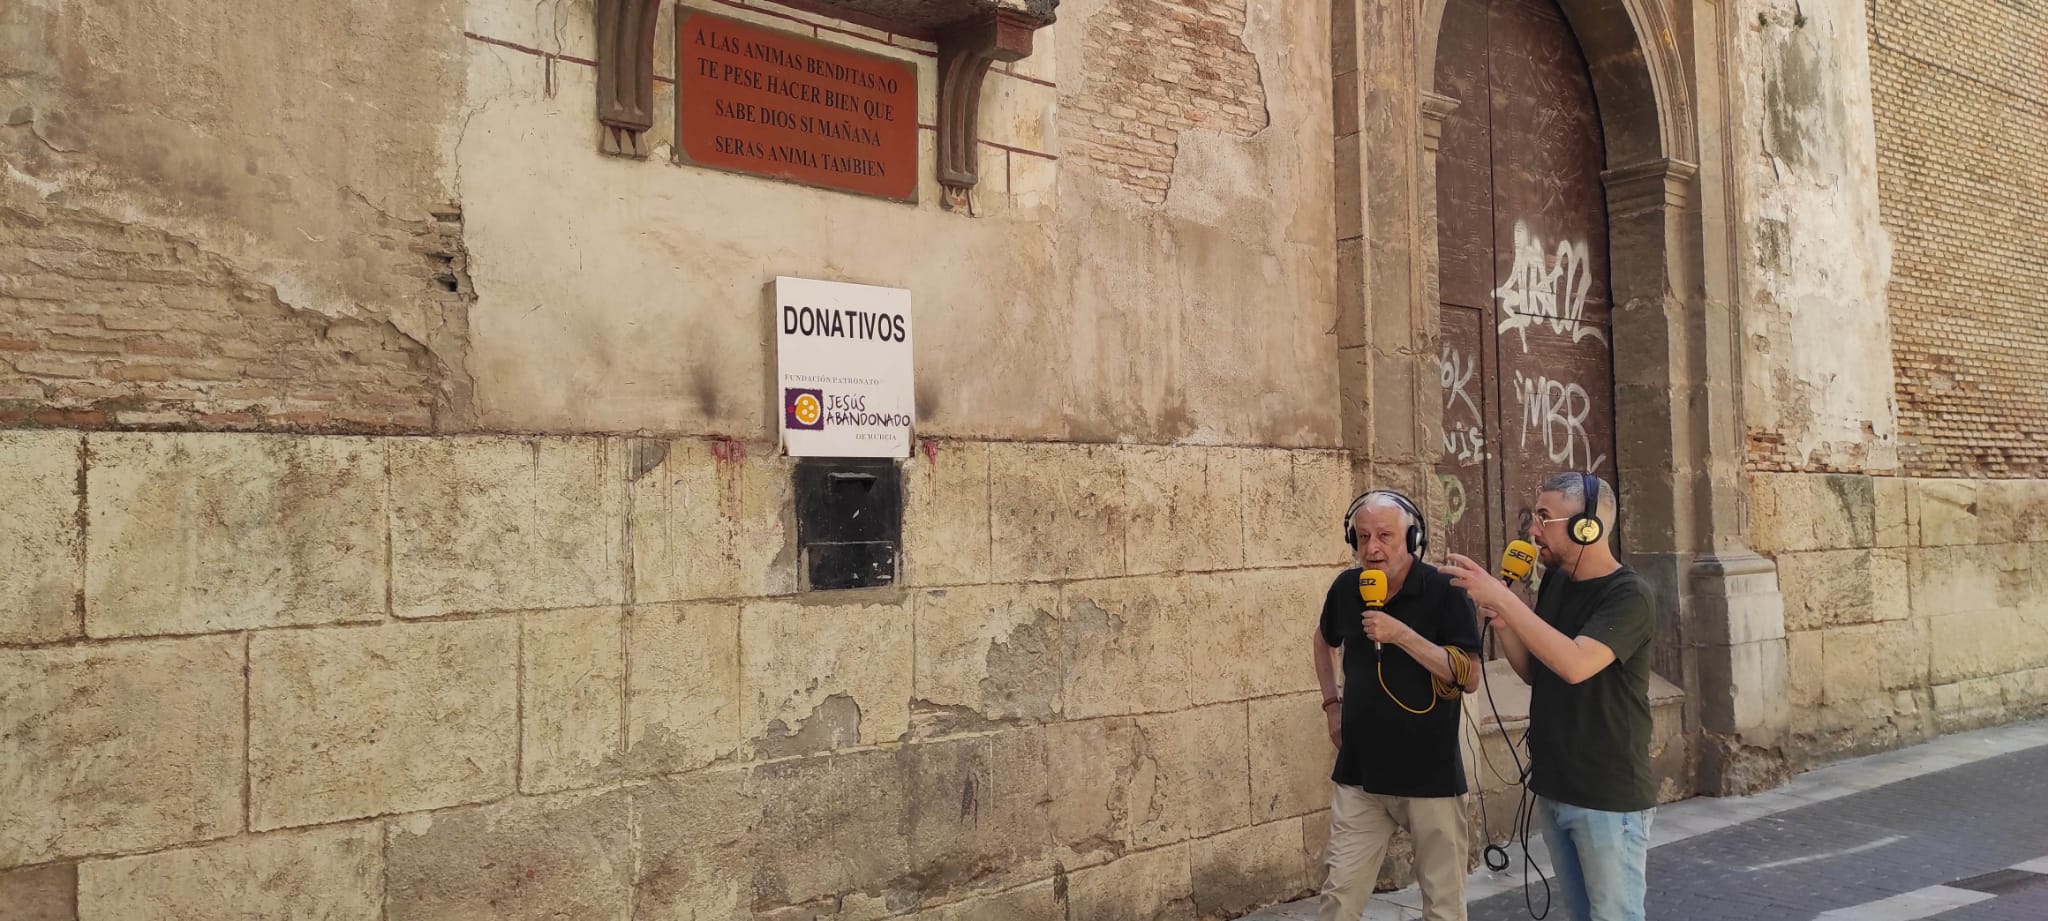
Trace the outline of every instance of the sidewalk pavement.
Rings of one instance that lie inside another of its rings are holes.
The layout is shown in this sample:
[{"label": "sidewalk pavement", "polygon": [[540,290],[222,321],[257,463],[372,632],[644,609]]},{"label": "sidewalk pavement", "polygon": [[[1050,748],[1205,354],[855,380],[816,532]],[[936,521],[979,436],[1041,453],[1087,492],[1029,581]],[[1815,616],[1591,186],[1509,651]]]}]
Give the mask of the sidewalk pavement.
[{"label": "sidewalk pavement", "polygon": [[[2048,921],[2048,719],[1947,736],[1921,745],[1835,764],[1798,776],[1785,786],[1756,796],[1691,799],[1659,808],[1652,823],[1648,917],[1665,921]],[[1510,844],[1511,866],[1498,874],[1483,868],[1468,880],[1469,921],[1515,921],[1532,917],[1524,896],[1521,848]],[[1421,918],[1419,892],[1412,887],[1374,896],[1365,921],[1414,921]],[[1315,921],[1314,898],[1255,911],[1241,921]],[[1550,867],[1540,836],[1531,836],[1531,854],[1547,876]],[[1526,899],[1544,908],[1543,886],[1533,878]],[[1561,904],[1551,906],[1547,919],[1568,921]]]}]

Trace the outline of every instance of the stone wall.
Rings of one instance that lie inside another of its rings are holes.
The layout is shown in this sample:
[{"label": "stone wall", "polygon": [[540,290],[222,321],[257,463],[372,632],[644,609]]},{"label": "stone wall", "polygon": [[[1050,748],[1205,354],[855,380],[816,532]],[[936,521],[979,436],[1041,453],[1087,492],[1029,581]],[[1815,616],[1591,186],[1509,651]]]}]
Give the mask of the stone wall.
[{"label": "stone wall", "polygon": [[1853,754],[1904,745],[1942,733],[2024,718],[2048,710],[2048,482],[1757,473],[1751,477],[1752,537],[1758,550],[1774,555],[1784,597],[1793,760],[1808,765]]},{"label": "stone wall", "polygon": [[14,577],[0,603],[0,785],[14,792],[0,839],[0,905],[45,904],[78,921],[322,917],[379,919],[1048,918],[1214,918],[1307,890],[1323,834],[1328,750],[1304,642],[1330,575],[1346,556],[1329,512],[1349,499],[1349,459],[1341,452],[934,441],[907,465],[907,584],[821,597],[794,594],[787,460],[707,439],[333,436],[0,432],[0,561]]}]

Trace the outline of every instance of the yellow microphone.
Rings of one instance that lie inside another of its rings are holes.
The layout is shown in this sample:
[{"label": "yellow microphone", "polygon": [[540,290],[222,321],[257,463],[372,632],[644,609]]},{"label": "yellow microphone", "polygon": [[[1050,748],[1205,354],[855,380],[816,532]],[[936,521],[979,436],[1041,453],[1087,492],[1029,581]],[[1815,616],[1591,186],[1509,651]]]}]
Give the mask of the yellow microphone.
[{"label": "yellow microphone", "polygon": [[1517,539],[1509,543],[1504,550],[1499,567],[1499,575],[1509,586],[1529,576],[1536,562],[1537,551],[1533,544],[1525,540]]},{"label": "yellow microphone", "polygon": [[[1362,599],[1369,610],[1381,610],[1384,606],[1387,594],[1386,579],[1384,572],[1374,569],[1368,569],[1361,572],[1359,579],[1359,588]],[[1376,656],[1381,648],[1381,643],[1375,639],[1374,645]]]}]

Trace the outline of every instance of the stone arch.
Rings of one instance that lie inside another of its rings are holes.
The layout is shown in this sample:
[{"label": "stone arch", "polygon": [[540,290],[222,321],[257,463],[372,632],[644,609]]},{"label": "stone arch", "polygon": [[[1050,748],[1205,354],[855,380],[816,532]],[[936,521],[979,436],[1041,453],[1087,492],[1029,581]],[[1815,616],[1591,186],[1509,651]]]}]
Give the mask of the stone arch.
[{"label": "stone arch", "polygon": [[[1697,114],[1672,18],[1664,0],[1558,0],[1589,64],[1606,138],[1610,170],[1661,159],[1698,163]],[[1425,98],[1434,91],[1436,54],[1447,0],[1424,0],[1417,31],[1416,82]]]}]

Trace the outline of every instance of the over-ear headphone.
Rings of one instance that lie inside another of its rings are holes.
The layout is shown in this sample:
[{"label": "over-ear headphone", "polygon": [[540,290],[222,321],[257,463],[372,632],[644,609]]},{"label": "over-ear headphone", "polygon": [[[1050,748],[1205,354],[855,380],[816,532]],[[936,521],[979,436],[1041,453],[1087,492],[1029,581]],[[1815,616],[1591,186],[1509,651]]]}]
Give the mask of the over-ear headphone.
[{"label": "over-ear headphone", "polygon": [[1599,542],[1605,531],[1605,526],[1598,514],[1598,505],[1600,480],[1593,473],[1581,471],[1582,491],[1585,497],[1584,508],[1567,520],[1567,534],[1576,545],[1589,546]]},{"label": "over-ear headphone", "polygon": [[1417,506],[1402,493],[1385,489],[1375,489],[1362,494],[1351,503],[1343,519],[1343,532],[1346,543],[1355,550],[1358,540],[1353,521],[1355,514],[1372,496],[1381,495],[1389,497],[1406,512],[1414,523],[1407,528],[1404,536],[1406,549],[1412,555],[1420,556],[1429,544],[1424,517]]}]

